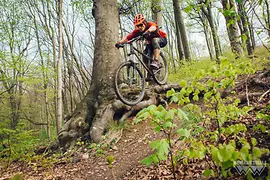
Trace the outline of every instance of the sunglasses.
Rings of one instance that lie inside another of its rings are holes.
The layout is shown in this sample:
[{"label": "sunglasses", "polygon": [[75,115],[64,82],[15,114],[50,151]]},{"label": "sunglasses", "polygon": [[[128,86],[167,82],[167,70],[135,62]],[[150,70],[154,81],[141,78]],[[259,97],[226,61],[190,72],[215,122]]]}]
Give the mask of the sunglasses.
[{"label": "sunglasses", "polygon": [[144,24],[139,24],[137,25],[135,26],[139,28],[144,26],[142,25]]}]

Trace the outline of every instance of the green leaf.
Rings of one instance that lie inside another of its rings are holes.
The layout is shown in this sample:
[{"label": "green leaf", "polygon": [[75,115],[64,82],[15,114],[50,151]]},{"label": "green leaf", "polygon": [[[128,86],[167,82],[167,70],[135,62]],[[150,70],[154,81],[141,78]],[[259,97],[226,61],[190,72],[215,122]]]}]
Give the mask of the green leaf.
[{"label": "green leaf", "polygon": [[157,132],[160,132],[161,131],[161,127],[159,126],[155,126],[154,130]]},{"label": "green leaf", "polygon": [[177,133],[181,136],[188,138],[190,135],[190,131],[186,129],[182,128],[177,130],[176,129],[176,133]]},{"label": "green leaf", "polygon": [[224,162],[228,161],[231,157],[232,156],[232,152],[231,152],[227,149],[225,148],[223,148],[219,150],[220,155],[221,155]]},{"label": "green leaf", "polygon": [[223,163],[223,159],[219,152],[218,148],[214,147],[212,147],[212,154],[213,160],[219,165],[222,161]]},{"label": "green leaf", "polygon": [[169,101],[177,103],[179,100],[180,99],[176,96],[172,96],[171,100]]},{"label": "green leaf", "polygon": [[212,66],[209,70],[209,72],[213,74],[217,72],[217,66],[213,65],[215,66]]},{"label": "green leaf", "polygon": [[148,110],[150,114],[154,114],[155,111],[157,111],[157,106],[155,105],[151,105],[147,107]]},{"label": "green leaf", "polygon": [[203,173],[204,176],[209,177],[214,176],[214,171],[211,169],[206,169]]},{"label": "green leaf", "polygon": [[184,12],[188,13],[192,11],[193,7],[193,5],[191,5],[187,6],[185,9],[184,7]]},{"label": "green leaf", "polygon": [[198,101],[199,99],[198,95],[194,95],[193,98],[194,101]]},{"label": "green leaf", "polygon": [[180,87],[186,87],[187,85],[187,81],[183,80],[181,80],[180,83]]},{"label": "green leaf", "polygon": [[150,166],[154,161],[152,156],[152,155],[145,158],[142,160],[141,159],[141,163],[147,165],[145,166]]},{"label": "green leaf", "polygon": [[255,157],[259,157],[257,158],[261,157],[262,152],[261,151],[259,148],[255,147],[252,149],[252,153]]},{"label": "green leaf", "polygon": [[252,145],[255,146],[257,145],[257,140],[255,138],[251,138]]},{"label": "green leaf", "polygon": [[224,162],[222,166],[222,168],[227,169],[232,168],[234,165],[233,161],[229,160],[225,162]]},{"label": "green leaf", "polygon": [[180,119],[181,120],[185,119],[183,120],[189,120],[187,115],[183,110],[179,109],[177,109],[177,115]]},{"label": "green leaf", "polygon": [[150,147],[153,149],[157,150],[157,153],[160,155],[167,156],[167,155],[169,151],[169,145],[166,139],[161,139],[163,140],[157,140],[150,143]]},{"label": "green leaf", "polygon": [[173,120],[174,119],[175,111],[176,110],[172,110],[172,109],[168,111],[167,112],[165,116],[165,120],[168,121],[169,120]]},{"label": "green leaf", "polygon": [[175,94],[175,90],[172,88],[171,90],[167,91],[166,96],[166,97],[170,97],[174,95]]},{"label": "green leaf", "polygon": [[176,125],[171,122],[166,122],[164,125],[165,128],[172,128],[176,126]]},{"label": "green leaf", "polygon": [[137,124],[142,121],[150,117],[151,117],[151,116],[149,112],[145,112],[143,113],[142,113],[138,116],[135,118],[134,123]]}]

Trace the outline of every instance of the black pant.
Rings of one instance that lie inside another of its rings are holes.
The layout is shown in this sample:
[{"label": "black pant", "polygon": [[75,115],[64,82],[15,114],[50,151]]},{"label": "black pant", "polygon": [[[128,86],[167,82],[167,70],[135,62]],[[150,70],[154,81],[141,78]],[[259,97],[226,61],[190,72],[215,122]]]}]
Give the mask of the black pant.
[{"label": "black pant", "polygon": [[[167,40],[166,38],[156,37],[157,38],[153,38],[150,44],[147,44],[145,49],[143,53],[146,54],[148,54],[151,58],[152,56],[154,48],[155,49],[159,49],[165,47],[167,44]],[[143,57],[144,63],[145,61],[146,65],[148,60],[147,59]]]}]

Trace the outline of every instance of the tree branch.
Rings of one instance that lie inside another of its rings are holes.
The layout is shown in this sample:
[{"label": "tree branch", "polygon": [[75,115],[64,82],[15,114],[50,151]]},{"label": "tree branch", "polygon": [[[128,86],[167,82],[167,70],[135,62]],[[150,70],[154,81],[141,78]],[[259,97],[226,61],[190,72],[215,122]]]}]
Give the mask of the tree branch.
[{"label": "tree branch", "polygon": [[27,114],[23,112],[23,113],[25,117],[26,118],[21,118],[24,119],[35,125],[47,125],[47,123],[36,122],[34,121],[26,115]]}]

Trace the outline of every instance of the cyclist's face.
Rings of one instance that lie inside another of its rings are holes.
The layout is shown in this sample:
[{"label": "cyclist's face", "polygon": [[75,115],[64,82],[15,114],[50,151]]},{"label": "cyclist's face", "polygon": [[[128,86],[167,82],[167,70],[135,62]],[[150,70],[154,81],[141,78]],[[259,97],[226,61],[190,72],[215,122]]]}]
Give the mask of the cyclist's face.
[{"label": "cyclist's face", "polygon": [[141,32],[143,32],[145,28],[145,24],[143,23],[136,25],[136,28]]}]

